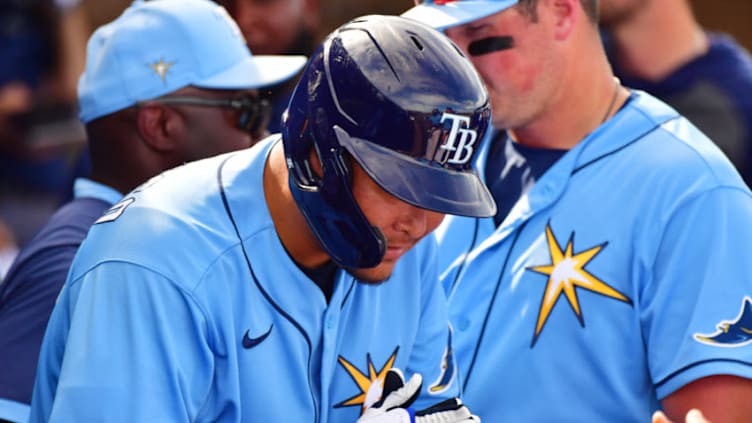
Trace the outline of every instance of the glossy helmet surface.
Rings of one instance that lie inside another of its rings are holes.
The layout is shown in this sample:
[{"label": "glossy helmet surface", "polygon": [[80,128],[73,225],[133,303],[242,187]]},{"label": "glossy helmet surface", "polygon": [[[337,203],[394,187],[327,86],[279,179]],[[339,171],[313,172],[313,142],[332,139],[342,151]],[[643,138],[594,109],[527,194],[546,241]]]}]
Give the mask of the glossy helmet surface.
[{"label": "glossy helmet surface", "polygon": [[[483,217],[495,215],[496,208],[491,195],[472,168],[473,158],[488,125],[490,117],[488,94],[472,65],[443,34],[420,23],[402,17],[373,15],[354,19],[330,34],[312,55],[291,98],[283,123],[282,134],[293,196],[319,241],[337,264],[346,268],[367,268],[379,264],[386,248],[382,232],[370,225],[352,194],[351,158],[355,160],[376,183],[393,196],[418,207],[442,213]],[[323,175],[317,175],[312,169],[309,156],[313,148],[322,165]]]}]

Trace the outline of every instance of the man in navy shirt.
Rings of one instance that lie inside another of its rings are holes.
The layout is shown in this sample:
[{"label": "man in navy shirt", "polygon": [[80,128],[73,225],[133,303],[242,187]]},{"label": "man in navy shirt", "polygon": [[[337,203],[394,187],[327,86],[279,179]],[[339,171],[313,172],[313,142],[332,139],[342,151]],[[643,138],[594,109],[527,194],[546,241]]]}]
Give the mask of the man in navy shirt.
[{"label": "man in navy shirt", "polygon": [[0,288],[0,420],[25,421],[28,413],[40,345],[50,314],[74,256],[91,224],[126,193],[158,173],[186,162],[248,147],[265,135],[267,108],[258,97],[258,88],[279,83],[294,76],[306,62],[303,56],[252,56],[236,24],[223,8],[209,1],[197,0],[188,2],[157,2],[160,6],[149,6],[151,2],[136,2],[117,19],[97,30],[88,42],[86,67],[78,86],[80,120],[86,125],[92,164],[91,179],[78,179],[74,185],[75,198],[59,210],[16,259]]},{"label": "man in navy shirt", "polygon": [[624,85],[651,93],[671,105],[709,136],[729,157],[748,185],[752,184],[752,98],[749,94],[752,90],[752,56],[728,34],[705,30],[695,18],[690,2],[686,0],[626,0],[602,0],[600,4],[600,25],[603,30],[606,49],[615,74]]}]

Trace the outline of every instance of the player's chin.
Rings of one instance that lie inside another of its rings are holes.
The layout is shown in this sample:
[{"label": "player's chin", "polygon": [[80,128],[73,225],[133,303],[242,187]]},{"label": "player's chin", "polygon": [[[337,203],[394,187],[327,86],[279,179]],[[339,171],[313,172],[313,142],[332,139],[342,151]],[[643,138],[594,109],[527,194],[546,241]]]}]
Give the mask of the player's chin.
[{"label": "player's chin", "polygon": [[392,274],[394,267],[394,263],[388,262],[383,262],[373,268],[351,269],[350,273],[358,279],[358,280],[367,284],[371,284],[375,285],[387,282]]}]

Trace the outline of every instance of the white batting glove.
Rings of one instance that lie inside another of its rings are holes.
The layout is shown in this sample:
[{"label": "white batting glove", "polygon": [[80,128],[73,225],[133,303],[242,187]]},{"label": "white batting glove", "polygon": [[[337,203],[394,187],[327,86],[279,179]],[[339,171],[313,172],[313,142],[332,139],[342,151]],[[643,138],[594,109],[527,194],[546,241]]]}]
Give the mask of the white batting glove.
[{"label": "white batting glove", "polygon": [[463,404],[459,398],[451,398],[423,410],[415,412],[415,423],[480,423],[481,419],[477,416],[473,415],[467,407]]},{"label": "white batting glove", "polygon": [[467,407],[463,405],[457,397],[439,403],[426,409],[417,411],[410,407],[420,393],[422,385],[422,376],[416,373],[405,383],[401,372],[397,369],[390,369],[386,376],[381,400],[365,410],[362,416],[358,419],[357,423],[460,423],[481,422],[478,417],[472,415]]}]

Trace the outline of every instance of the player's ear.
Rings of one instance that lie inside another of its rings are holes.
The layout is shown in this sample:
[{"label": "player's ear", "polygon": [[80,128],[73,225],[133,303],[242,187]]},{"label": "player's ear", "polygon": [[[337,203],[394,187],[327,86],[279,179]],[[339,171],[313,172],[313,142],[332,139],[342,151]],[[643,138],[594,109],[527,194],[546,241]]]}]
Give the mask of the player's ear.
[{"label": "player's ear", "polygon": [[580,0],[549,0],[548,2],[552,6],[551,9],[554,22],[554,35],[556,40],[565,40],[571,35],[578,18],[579,19],[582,12],[581,5],[579,4]]},{"label": "player's ear", "polygon": [[174,136],[174,132],[180,129],[177,126],[181,124],[179,115],[172,109],[161,104],[155,103],[148,103],[138,108],[136,120],[138,131],[144,143],[151,149],[161,152],[172,151],[175,147]]},{"label": "player's ear", "polygon": [[[312,147],[309,153],[309,162],[312,170],[315,175],[319,178],[323,178],[323,167],[320,158],[316,152],[316,149]],[[345,166],[349,169],[355,164],[357,165],[357,163],[347,151],[343,151],[342,156],[343,161]]]},{"label": "player's ear", "polygon": [[323,170],[321,162],[315,148],[312,146],[309,153],[309,161],[312,170],[315,175],[320,178],[323,176]]}]

